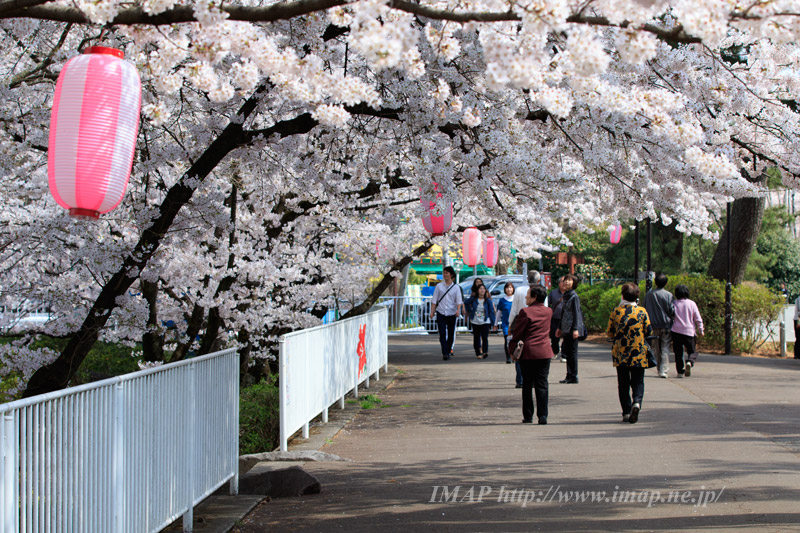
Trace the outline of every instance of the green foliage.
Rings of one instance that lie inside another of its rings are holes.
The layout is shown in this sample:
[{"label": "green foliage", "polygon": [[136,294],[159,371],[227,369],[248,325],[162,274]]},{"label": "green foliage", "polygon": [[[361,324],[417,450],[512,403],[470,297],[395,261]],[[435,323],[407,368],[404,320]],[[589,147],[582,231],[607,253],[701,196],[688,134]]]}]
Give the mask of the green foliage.
[{"label": "green foliage", "polygon": [[[733,334],[732,342],[734,350],[747,352],[757,346],[763,331],[778,318],[783,299],[765,286],[750,282],[746,282],[733,288],[732,296]],[[718,348],[724,347],[725,288],[724,282],[702,275],[670,276],[666,289],[673,293],[676,285],[681,284],[688,286],[691,299],[697,303],[704,323],[705,336],[701,341],[703,345]],[[619,302],[621,297],[620,287],[606,284],[580,284],[577,289],[587,327],[592,333],[605,331],[610,313]],[[641,293],[640,302],[644,302],[645,282],[641,281],[640,286]]]},{"label": "green foliage", "polygon": [[776,291],[780,290],[780,284],[785,283],[790,295],[800,295],[800,244],[785,227],[792,221],[792,217],[783,206],[767,209],[763,218],[761,230],[756,245],[755,252],[751,258],[746,275],[747,279],[757,281]]},{"label": "green foliage", "polygon": [[424,274],[419,274],[413,269],[409,269],[407,284],[410,285],[425,285],[427,282],[427,278]]},{"label": "green foliage", "polygon": [[770,291],[767,287],[751,282],[746,282],[734,287],[732,298],[734,349],[749,352],[761,342],[762,332],[778,319],[784,300],[782,296]]},{"label": "green foliage", "polygon": [[239,450],[240,454],[260,453],[274,450],[278,446],[280,428],[279,407],[279,388],[271,378],[240,390]]},{"label": "green foliage", "polygon": [[604,283],[599,283],[594,285],[582,284],[578,285],[576,291],[581,301],[581,306],[585,324],[588,330],[594,332],[604,332],[607,328],[609,317],[614,308],[618,305],[621,298],[620,287]]}]

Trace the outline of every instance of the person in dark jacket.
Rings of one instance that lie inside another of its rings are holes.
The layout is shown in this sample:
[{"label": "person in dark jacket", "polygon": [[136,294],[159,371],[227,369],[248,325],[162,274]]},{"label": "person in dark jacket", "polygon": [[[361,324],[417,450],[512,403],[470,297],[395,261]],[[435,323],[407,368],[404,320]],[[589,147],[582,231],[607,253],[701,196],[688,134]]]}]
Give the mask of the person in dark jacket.
[{"label": "person in dark jacket", "polygon": [[549,338],[549,328],[552,315],[552,310],[544,305],[547,294],[545,289],[539,285],[531,285],[526,302],[529,306],[522,309],[513,322],[511,328],[511,336],[514,341],[514,348],[518,342],[523,342],[523,350],[519,361],[522,374],[522,397],[523,423],[532,423],[534,407],[532,389],[535,389],[536,405],[536,412],[539,424],[547,424],[548,410],[548,378],[551,359],[553,355]]},{"label": "person in dark jacket", "polygon": [[559,355],[561,338],[555,334],[558,329],[560,324],[562,309],[563,284],[564,278],[563,276],[557,280],[557,287],[550,291],[547,301],[549,306],[553,311],[550,328],[550,337],[552,350],[554,355]]},{"label": "person in dark jacket", "polygon": [[580,300],[575,290],[579,281],[576,276],[569,274],[564,277],[563,287],[565,292],[562,297],[562,314],[559,327],[556,331],[556,336],[562,338],[562,355],[566,357],[567,373],[565,378],[560,383],[578,384],[578,338],[585,330]]},{"label": "person in dark jacket", "polygon": [[477,358],[484,359],[488,357],[488,336],[490,328],[496,321],[496,315],[494,306],[490,295],[484,285],[477,286],[477,293],[469,298],[464,304],[468,314],[472,328],[474,340],[474,347]]},{"label": "person in dark jacket", "polygon": [[664,273],[658,273],[655,277],[655,282],[657,289],[649,291],[645,298],[644,306],[650,319],[653,330],[653,337],[650,342],[658,365],[659,378],[668,378],[670,346],[672,342],[671,333],[675,312],[673,295],[664,288],[669,280]]}]

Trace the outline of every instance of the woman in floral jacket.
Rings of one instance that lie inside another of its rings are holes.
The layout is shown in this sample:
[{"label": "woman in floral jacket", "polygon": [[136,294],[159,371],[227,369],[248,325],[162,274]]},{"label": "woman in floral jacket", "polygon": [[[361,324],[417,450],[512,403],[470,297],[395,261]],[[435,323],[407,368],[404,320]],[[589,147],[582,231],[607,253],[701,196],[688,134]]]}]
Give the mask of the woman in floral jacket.
[{"label": "woman in floral jacket", "polygon": [[617,371],[619,400],[622,408],[623,422],[636,423],[642,404],[644,392],[644,374],[648,364],[648,348],[647,339],[652,333],[650,321],[645,308],[638,305],[639,286],[629,281],[622,286],[622,303],[611,312],[607,331],[608,339],[613,342],[612,353],[613,363]]}]

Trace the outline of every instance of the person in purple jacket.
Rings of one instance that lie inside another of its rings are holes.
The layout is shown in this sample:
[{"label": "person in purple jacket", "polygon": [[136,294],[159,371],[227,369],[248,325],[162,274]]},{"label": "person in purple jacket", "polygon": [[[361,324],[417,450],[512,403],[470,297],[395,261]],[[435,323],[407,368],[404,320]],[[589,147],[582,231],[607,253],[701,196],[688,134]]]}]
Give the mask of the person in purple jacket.
[{"label": "person in purple jacket", "polygon": [[[698,356],[696,349],[696,335],[704,336],[703,322],[696,303],[689,299],[689,290],[687,286],[680,284],[675,287],[674,294],[674,307],[675,311],[672,328],[673,349],[678,377],[690,376]],[[687,359],[684,364],[684,348],[687,354]]]}]

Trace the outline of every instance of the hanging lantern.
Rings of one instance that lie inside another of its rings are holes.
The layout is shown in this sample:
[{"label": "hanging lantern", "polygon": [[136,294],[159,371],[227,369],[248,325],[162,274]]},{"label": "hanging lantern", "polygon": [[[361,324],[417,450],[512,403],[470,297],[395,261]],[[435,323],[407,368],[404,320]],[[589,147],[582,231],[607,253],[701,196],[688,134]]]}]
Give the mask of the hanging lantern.
[{"label": "hanging lantern", "polygon": [[621,236],[621,232],[622,230],[621,225],[616,225],[610,231],[610,243],[615,244],[619,243]]},{"label": "hanging lantern", "polygon": [[462,251],[463,263],[471,267],[473,267],[480,263],[481,255],[481,250],[482,234],[477,228],[472,227],[465,230],[462,237]]},{"label": "hanging lantern", "polygon": [[486,266],[490,268],[494,267],[497,264],[499,256],[499,245],[497,242],[495,237],[487,236],[482,245],[483,261]]},{"label": "hanging lantern", "polygon": [[438,190],[438,183],[434,182],[433,187],[436,198],[433,199],[422,197],[421,201],[423,208],[427,209],[425,216],[422,217],[423,227],[433,236],[441,236],[451,229],[453,216],[452,211],[452,203],[447,206],[439,216],[435,215],[436,199],[444,196]]},{"label": "hanging lantern", "polygon": [[123,60],[123,52],[112,47],[88,47],[83,54],[68,61],[58,77],[51,116],[48,152],[48,179],[51,193],[58,204],[69,210],[70,215],[81,218],[96,218],[118,206],[124,195],[130,175],[139,123],[141,99],[141,84],[138,73],[132,64]]}]

